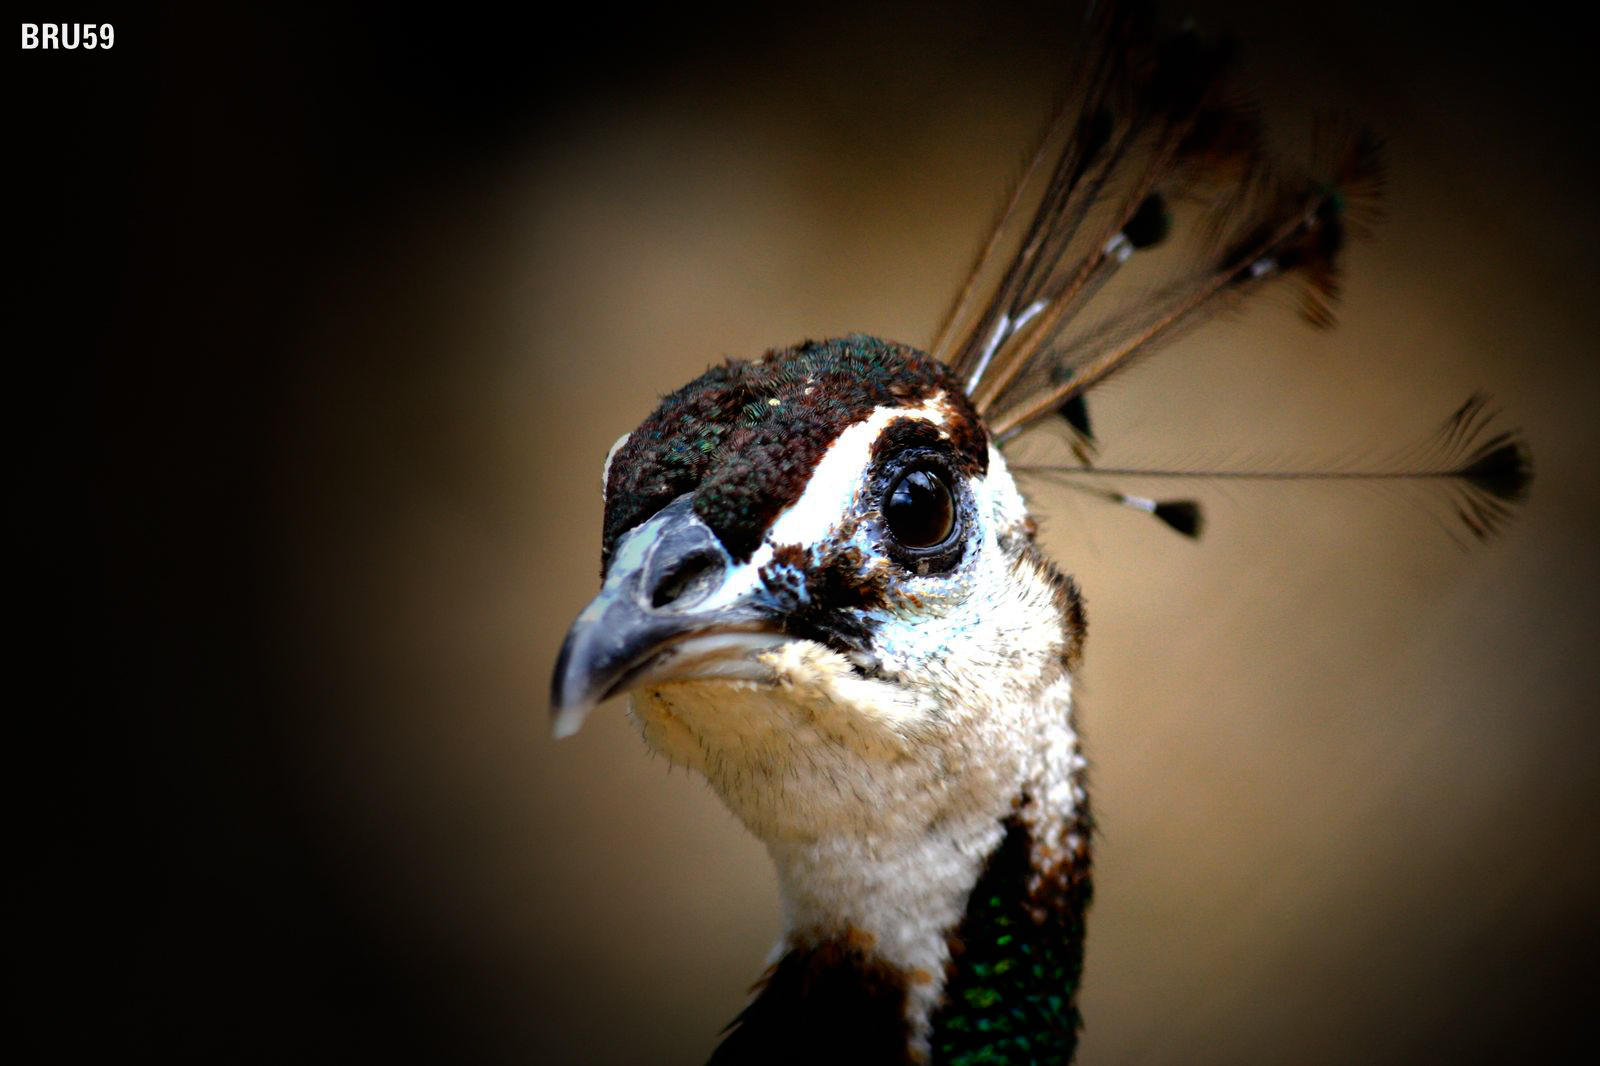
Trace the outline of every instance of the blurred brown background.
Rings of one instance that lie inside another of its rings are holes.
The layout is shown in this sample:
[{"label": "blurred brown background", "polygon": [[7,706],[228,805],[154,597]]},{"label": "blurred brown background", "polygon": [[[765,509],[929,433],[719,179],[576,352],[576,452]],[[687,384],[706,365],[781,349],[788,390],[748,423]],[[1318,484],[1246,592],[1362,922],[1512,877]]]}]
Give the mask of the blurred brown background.
[{"label": "blurred brown background", "polygon": [[[29,439],[27,526],[70,562],[29,566],[46,593],[30,634],[65,655],[43,713],[53,747],[27,805],[29,867],[45,874],[49,961],[36,986],[78,1013],[41,1045],[64,1058],[92,1043],[205,1061],[702,1062],[778,932],[767,859],[698,781],[647,756],[615,704],[567,743],[548,738],[547,681],[564,629],[597,587],[600,463],[610,443],[712,360],[854,329],[925,343],[1061,81],[1072,14],[1050,5],[977,11],[923,5],[849,13],[483,15],[178,9],[119,20],[113,53],[23,53],[25,207],[40,232],[20,248],[24,317],[48,328],[26,346],[19,396],[51,428]],[[1044,509],[1050,546],[1087,592],[1091,621],[1082,699],[1102,834],[1088,961],[1082,1063],[1402,1062],[1567,1059],[1595,1043],[1600,723],[1596,719],[1596,168],[1585,151],[1594,112],[1573,26],[1464,22],[1457,8],[1204,4],[1246,38],[1253,81],[1285,145],[1302,145],[1312,114],[1332,108],[1370,121],[1390,142],[1389,221],[1354,253],[1340,328],[1316,334],[1281,304],[1206,330],[1101,395],[1094,413],[1110,459],[1314,456],[1369,441],[1406,442],[1480,387],[1528,434],[1539,467],[1532,502],[1497,542],[1460,552],[1425,511],[1390,493],[1208,490],[1209,535],[1192,545],[1128,515],[1067,500]]]}]

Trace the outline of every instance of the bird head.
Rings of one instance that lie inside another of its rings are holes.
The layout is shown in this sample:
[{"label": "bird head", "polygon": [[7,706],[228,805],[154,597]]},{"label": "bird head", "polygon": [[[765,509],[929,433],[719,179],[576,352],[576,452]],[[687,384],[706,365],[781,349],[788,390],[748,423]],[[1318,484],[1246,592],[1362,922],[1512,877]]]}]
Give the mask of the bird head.
[{"label": "bird head", "polygon": [[1016,795],[1032,743],[1028,718],[1051,686],[1063,686],[1082,635],[1082,617],[1075,591],[1033,547],[1033,524],[1002,457],[951,371],[912,348],[854,335],[771,352],[756,362],[727,362],[666,397],[659,409],[613,447],[606,461],[602,592],[578,617],[561,652],[552,690],[558,736],[574,732],[597,701],[632,691],[634,716],[651,748],[704,774],[729,805],[769,846],[818,839],[836,831],[890,837],[909,811],[927,823],[970,805],[1004,810]]}]

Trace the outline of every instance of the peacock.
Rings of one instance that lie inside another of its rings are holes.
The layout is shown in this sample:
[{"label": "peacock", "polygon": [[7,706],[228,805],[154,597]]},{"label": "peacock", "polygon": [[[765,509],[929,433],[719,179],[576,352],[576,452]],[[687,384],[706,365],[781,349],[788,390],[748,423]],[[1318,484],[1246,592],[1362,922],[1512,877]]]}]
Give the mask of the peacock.
[{"label": "peacock", "polygon": [[[700,774],[767,850],[778,873],[784,932],[772,964],[710,1058],[712,1063],[1068,1063],[1077,1042],[1094,823],[1073,700],[1087,629],[1084,595],[1041,549],[1032,506],[1059,488],[1146,512],[1182,536],[1199,537],[1205,517],[1194,499],[1141,497],[1112,487],[1127,476],[1397,479],[1434,494],[1466,537],[1491,536],[1527,494],[1532,467],[1521,435],[1498,427],[1485,397],[1469,397],[1425,444],[1386,463],[1350,468],[1124,470],[1100,467],[1087,396],[1197,326],[1271,291],[1290,294],[1312,326],[1332,325],[1343,249],[1373,226],[1383,181],[1381,143],[1368,131],[1324,122],[1308,163],[1294,167],[1268,156],[1258,115],[1237,84],[1234,42],[1190,25],[1167,27],[1135,5],[1107,3],[1088,11],[1072,85],[932,342],[922,349],[862,333],[806,342],[715,366],[673,393],[604,457],[603,586],[566,635],[553,678],[554,732],[569,736],[599,702],[625,693],[647,746]],[[1095,297],[1124,270],[1146,271],[1140,299],[1107,308]],[[1023,436],[1043,440],[1054,461],[1021,463],[1008,454]]]}]

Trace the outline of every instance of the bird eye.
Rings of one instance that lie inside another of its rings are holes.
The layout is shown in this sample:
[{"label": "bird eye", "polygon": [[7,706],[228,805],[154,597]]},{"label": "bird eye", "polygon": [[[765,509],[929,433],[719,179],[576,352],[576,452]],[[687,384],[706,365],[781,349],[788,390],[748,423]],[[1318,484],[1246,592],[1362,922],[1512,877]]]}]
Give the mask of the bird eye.
[{"label": "bird eye", "polygon": [[914,469],[897,479],[887,495],[882,509],[889,532],[905,548],[922,549],[935,547],[946,541],[954,528],[955,506],[951,491],[937,472],[925,469]]}]

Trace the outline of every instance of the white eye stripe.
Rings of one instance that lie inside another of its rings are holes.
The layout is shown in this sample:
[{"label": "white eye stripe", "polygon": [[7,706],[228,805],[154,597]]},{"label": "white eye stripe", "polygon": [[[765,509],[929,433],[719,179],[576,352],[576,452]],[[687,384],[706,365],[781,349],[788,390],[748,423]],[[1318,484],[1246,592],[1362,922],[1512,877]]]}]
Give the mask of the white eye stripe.
[{"label": "white eye stripe", "polygon": [[622,435],[615,441],[606,454],[603,465],[601,481],[602,499],[606,498],[610,469],[615,456],[631,437],[631,431]]},{"label": "white eye stripe", "polygon": [[846,428],[825,451],[799,497],[781,513],[769,528],[766,539],[774,543],[811,545],[820,542],[850,510],[864,473],[870,464],[873,448],[885,427],[891,422],[903,418],[914,418],[942,424],[946,416],[944,394],[940,391],[915,408],[882,406],[874,409],[865,419]]}]

